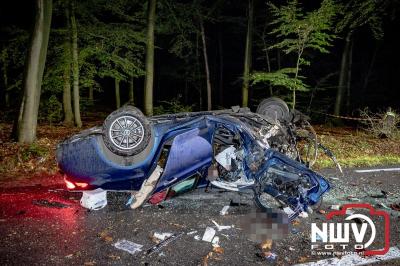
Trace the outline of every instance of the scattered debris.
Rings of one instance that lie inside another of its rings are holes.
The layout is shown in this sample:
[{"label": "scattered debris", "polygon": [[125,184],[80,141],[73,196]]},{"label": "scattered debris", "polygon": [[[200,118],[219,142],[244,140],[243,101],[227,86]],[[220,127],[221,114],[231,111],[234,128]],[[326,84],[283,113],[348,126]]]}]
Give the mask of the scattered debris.
[{"label": "scattered debris", "polygon": [[287,248],[290,250],[288,251],[295,251],[295,248],[291,247]]},{"label": "scattered debris", "polygon": [[350,196],[346,198],[350,201],[357,202],[361,201],[359,198]]},{"label": "scattered debris", "polygon": [[191,231],[187,233],[187,235],[191,235],[197,233],[197,230],[193,230],[195,231]]},{"label": "scattered debris", "polygon": [[208,260],[212,257],[214,253],[211,251],[203,258],[202,265],[203,266],[208,266]]},{"label": "scattered debris", "polygon": [[290,207],[286,207],[282,209],[284,210],[283,211],[289,216],[293,215],[295,213]]},{"label": "scattered debris", "polygon": [[299,219],[295,219],[291,222],[292,224],[292,225],[296,226],[300,224],[300,223]]},{"label": "scattered debris", "polygon": [[225,229],[230,229],[234,226],[225,226],[217,224],[214,220],[211,220],[215,225],[216,226],[218,231],[227,230]]},{"label": "scattered debris", "polygon": [[371,195],[372,198],[387,198],[388,192],[381,190],[381,194],[379,194]]},{"label": "scattered debris", "polygon": [[309,260],[308,259],[307,257],[300,257],[299,261],[297,262],[302,263],[303,263]]},{"label": "scattered debris", "polygon": [[157,244],[166,239],[172,236],[172,233],[162,233],[154,232],[154,233],[151,237],[151,238],[153,241],[153,242],[157,243]]},{"label": "scattered debris", "polygon": [[350,209],[346,209],[346,210],[345,214],[348,215],[353,215],[355,212],[354,211]]},{"label": "scattered debris", "polygon": [[109,235],[109,231],[107,230],[103,230],[99,235],[100,238],[107,242],[112,242],[113,240],[114,239],[110,236]]},{"label": "scattered debris", "polygon": [[39,206],[55,208],[67,208],[70,206],[65,204],[64,204],[60,202],[54,201],[49,201],[45,199],[39,199],[37,200],[32,200],[32,204]]},{"label": "scattered debris", "polygon": [[308,213],[303,211],[303,213],[302,211],[299,215],[299,217],[304,218],[308,218],[309,217]]},{"label": "scattered debris", "polygon": [[212,246],[215,247],[219,247],[219,237],[218,236],[214,236],[214,238],[212,240]]},{"label": "scattered debris", "polygon": [[295,234],[299,233],[299,230],[295,229],[297,228],[292,228],[291,231],[294,235]]},{"label": "scattered debris", "polygon": [[396,211],[400,211],[400,202],[399,204],[393,203],[395,204],[391,204],[390,207],[392,209]]},{"label": "scattered debris", "polygon": [[158,251],[163,247],[176,240],[184,234],[183,231],[182,233],[176,234],[174,234],[157,244],[152,247],[146,251],[146,255],[147,253],[148,255],[154,252]]},{"label": "scattered debris", "polygon": [[381,203],[376,204],[380,207],[382,207],[386,209],[392,209],[386,205],[387,204]]},{"label": "scattered debris", "polygon": [[123,239],[116,242],[116,243],[112,245],[117,248],[125,251],[133,255],[143,250],[140,249],[144,246],[128,240]]},{"label": "scattered debris", "polygon": [[214,247],[213,249],[213,253],[214,252],[218,254],[223,254],[224,253],[224,249],[223,248],[218,246],[219,247]]},{"label": "scattered debris", "polygon": [[232,200],[231,199],[229,206],[234,207],[243,206],[247,206],[249,205],[245,203],[235,202]]},{"label": "scattered debris", "polygon": [[266,240],[260,244],[260,246],[262,250],[268,250],[272,249],[272,239],[268,239]]},{"label": "scattered debris", "polygon": [[207,242],[211,242],[216,232],[212,227],[207,227],[202,238],[202,240]]},{"label": "scattered debris", "polygon": [[220,212],[220,215],[226,215],[228,212],[228,210],[230,206],[229,205],[225,205],[227,206],[224,206]]},{"label": "scattered debris", "polygon": [[341,178],[331,176],[327,178],[330,178],[328,179],[334,180],[338,180]]},{"label": "scattered debris", "polygon": [[332,205],[331,208],[333,210],[340,210],[340,205]]},{"label": "scattered debris", "polygon": [[194,238],[196,240],[200,240],[202,238],[198,235],[195,235]]},{"label": "scattered debris", "polygon": [[98,189],[90,191],[85,191],[82,193],[82,197],[80,201],[81,206],[90,210],[99,210],[103,208],[107,205],[107,191],[99,188]]},{"label": "scattered debris", "polygon": [[322,209],[321,209],[317,211],[319,212],[318,213],[322,214],[326,214],[326,211]]},{"label": "scattered debris", "polygon": [[276,254],[272,252],[267,252],[264,254],[266,259],[272,261],[276,260],[277,256],[278,258],[277,254]]}]

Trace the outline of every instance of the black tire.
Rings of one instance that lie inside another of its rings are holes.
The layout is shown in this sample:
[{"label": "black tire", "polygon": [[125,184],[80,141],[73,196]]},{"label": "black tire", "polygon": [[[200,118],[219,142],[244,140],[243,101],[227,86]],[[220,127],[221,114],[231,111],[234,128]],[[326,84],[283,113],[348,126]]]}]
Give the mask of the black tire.
[{"label": "black tire", "polygon": [[290,111],[287,105],[282,99],[274,97],[269,97],[271,98],[264,99],[258,106],[256,113],[275,119],[281,122],[288,121],[290,120]]},{"label": "black tire", "polygon": [[149,144],[152,134],[151,126],[149,121],[140,110],[130,105],[127,105],[111,113],[106,119],[103,124],[103,137],[104,143],[109,150],[117,155],[126,156],[132,156],[138,154],[144,150]]}]

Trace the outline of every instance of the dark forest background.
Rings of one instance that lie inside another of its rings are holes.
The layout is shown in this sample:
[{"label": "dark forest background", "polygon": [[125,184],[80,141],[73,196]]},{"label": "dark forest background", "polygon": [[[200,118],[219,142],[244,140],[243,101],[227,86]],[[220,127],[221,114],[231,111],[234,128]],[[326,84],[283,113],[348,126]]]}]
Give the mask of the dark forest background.
[{"label": "dark forest background", "polygon": [[[274,96],[284,99],[289,105],[306,113],[318,122],[327,122],[327,114],[358,117],[365,108],[377,112],[390,108],[400,109],[398,78],[400,74],[398,2],[394,0],[306,1],[264,1],[260,0],[232,1],[228,0],[200,1],[149,0],[145,1],[110,0],[63,1],[36,0],[32,1],[1,1],[0,6],[0,81],[1,121],[15,124],[15,135],[20,142],[32,142],[36,135],[20,131],[36,131],[36,121],[48,123],[63,123],[70,126],[82,126],[80,114],[107,113],[130,101],[148,114],[225,108],[235,105],[247,106],[254,110],[263,98]],[[33,45],[35,38],[43,38],[38,47]],[[46,40],[46,30],[50,34]]]}]

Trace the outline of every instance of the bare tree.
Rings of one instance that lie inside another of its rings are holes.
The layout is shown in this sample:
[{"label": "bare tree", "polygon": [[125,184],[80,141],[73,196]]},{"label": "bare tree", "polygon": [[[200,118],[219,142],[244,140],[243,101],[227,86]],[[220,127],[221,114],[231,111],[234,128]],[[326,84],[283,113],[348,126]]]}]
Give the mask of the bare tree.
[{"label": "bare tree", "polygon": [[153,93],[154,71],[154,36],[155,20],[156,0],[148,0],[147,21],[147,31],[146,52],[146,56],[145,69],[146,73],[145,80],[144,103],[144,108],[147,115],[153,115]]},{"label": "bare tree", "polygon": [[253,24],[253,0],[249,0],[248,5],[249,3],[248,10],[248,21],[247,30],[246,43],[245,50],[244,69],[243,76],[242,97],[242,104],[243,108],[248,106],[249,84],[249,77],[251,65],[252,53],[252,46]]},{"label": "bare tree", "polygon": [[71,28],[72,50],[72,69],[73,83],[74,115],[75,119],[75,123],[77,127],[81,127],[82,123],[80,113],[80,106],[79,83],[79,72],[78,49],[78,40],[77,25],[75,15],[75,0],[72,0],[71,3]]},{"label": "bare tree", "polygon": [[23,83],[24,95],[22,101],[18,119],[17,134],[18,142],[23,143],[31,143],[36,139],[37,121],[41,89],[42,81],[46,58],[52,13],[52,0],[36,0],[36,6],[35,25],[33,29],[30,46],[26,62]]},{"label": "bare tree", "polygon": [[72,109],[71,86],[70,82],[71,68],[71,60],[70,62],[71,54],[71,40],[69,32],[70,28],[70,14],[68,6],[65,10],[67,32],[64,43],[64,61],[65,59],[64,66],[63,79],[64,83],[63,88],[63,99],[64,121],[64,125],[72,125],[74,117]]},{"label": "bare tree", "polygon": [[211,110],[212,106],[212,101],[211,90],[212,92],[211,86],[210,75],[208,59],[207,54],[206,39],[205,35],[204,24],[202,19],[200,19],[200,28],[202,41],[203,47],[203,53],[205,68],[206,73],[207,91],[207,110]]}]

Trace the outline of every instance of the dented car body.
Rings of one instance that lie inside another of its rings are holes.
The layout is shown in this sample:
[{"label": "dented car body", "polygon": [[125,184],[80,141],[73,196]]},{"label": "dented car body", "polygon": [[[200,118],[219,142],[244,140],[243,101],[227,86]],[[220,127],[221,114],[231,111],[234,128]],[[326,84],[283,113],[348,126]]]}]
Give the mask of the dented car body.
[{"label": "dented car body", "polygon": [[[290,207],[293,211],[293,217],[319,202],[323,194],[331,187],[325,178],[309,168],[315,158],[304,158],[316,156],[318,143],[314,132],[302,114],[296,111],[289,111],[286,106],[271,106],[271,102],[267,102],[267,108],[258,113],[254,113],[245,108],[234,108],[227,110],[187,113],[146,117],[137,109],[131,106],[125,106],[112,113],[105,121],[103,127],[97,127],[82,132],[60,143],[57,148],[57,160],[69,188],[73,190],[91,190],[99,188],[106,190],[131,191],[140,203],[153,198],[165,199],[181,184],[189,184],[190,189],[206,184],[233,191],[253,190],[256,205],[264,209],[283,207]],[[308,149],[305,155],[300,150],[301,140],[307,140],[302,145]]]}]

